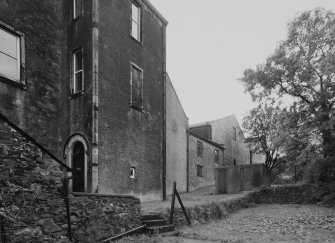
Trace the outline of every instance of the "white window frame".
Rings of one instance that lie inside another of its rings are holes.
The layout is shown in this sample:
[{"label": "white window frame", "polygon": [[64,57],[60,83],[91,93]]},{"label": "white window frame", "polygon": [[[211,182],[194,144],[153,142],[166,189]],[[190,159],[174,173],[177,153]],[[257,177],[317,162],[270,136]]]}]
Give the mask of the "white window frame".
[{"label": "white window frame", "polygon": [[[137,108],[143,110],[143,89],[144,77],[144,73],[143,69],[139,67],[139,66],[132,62],[131,61],[130,70],[130,106],[134,108]],[[137,106],[132,103],[133,97],[133,81],[132,72],[132,68],[134,68],[140,71],[141,73],[141,81],[142,79],[141,88],[141,97],[142,103],[140,107]]]},{"label": "white window frame", "polygon": [[[83,91],[84,89],[84,70],[83,53],[83,49],[81,48],[79,49],[77,49],[72,52],[73,66],[73,94],[79,93]],[[76,56],[80,51],[81,53],[81,69],[77,70],[76,69]],[[77,85],[76,78],[76,74],[81,72],[82,73],[81,78],[82,79],[81,82],[82,86],[81,89],[77,89],[79,88],[75,86]]]},{"label": "white window frame", "polygon": [[[15,78],[4,75],[6,74],[0,73],[0,77],[1,76],[9,80],[20,83],[21,81],[21,57],[22,53],[21,46],[21,41],[22,35],[13,31],[9,30],[1,25],[0,26],[1,31],[3,31],[16,38],[16,59],[15,57],[16,63],[17,68],[16,73],[17,71],[16,76]],[[6,53],[0,51],[3,55],[9,56],[9,57],[14,59],[14,57],[9,55]]]},{"label": "white window frame", "polygon": [[[140,42],[141,38],[141,9],[140,5],[134,2],[132,2],[131,9],[131,33],[130,33],[133,38]],[[135,37],[133,34],[133,24],[134,22],[137,26],[137,32]],[[137,19],[134,19],[134,14],[133,12],[134,6],[137,10]]]},{"label": "white window frame", "polygon": [[[72,0],[72,5],[73,9],[72,14],[73,14],[72,18],[73,16],[73,19],[75,19],[81,16],[82,15],[83,1],[81,0]],[[77,1],[81,1],[81,8],[79,13],[76,12]]]}]

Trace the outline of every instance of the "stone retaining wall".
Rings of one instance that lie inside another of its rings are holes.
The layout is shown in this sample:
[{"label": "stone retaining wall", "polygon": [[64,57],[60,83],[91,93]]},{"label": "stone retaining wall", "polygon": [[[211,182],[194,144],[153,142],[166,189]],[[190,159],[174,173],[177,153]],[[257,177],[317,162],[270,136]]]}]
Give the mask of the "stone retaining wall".
[{"label": "stone retaining wall", "polygon": [[[220,219],[228,217],[232,213],[240,209],[249,207],[251,203],[250,202],[248,197],[241,196],[237,199],[222,201],[224,202],[211,202],[210,204],[194,206],[196,207],[186,208],[187,213],[192,223],[192,224],[201,223],[207,223],[211,221]],[[174,215],[174,223],[176,226],[187,225],[187,220],[186,222],[185,216],[181,208],[176,208]],[[170,213],[170,209],[167,209],[166,217],[169,217]]]},{"label": "stone retaining wall", "polygon": [[[201,205],[185,209],[192,223],[205,223],[227,217],[232,213],[240,209],[250,207],[256,204],[267,204],[271,203],[282,204],[316,204],[320,206],[335,207],[335,184],[309,184],[305,185],[295,185],[271,187],[264,187],[256,191],[253,191],[244,195],[238,194],[236,199],[219,202],[215,202],[205,205]],[[174,223],[178,226],[183,225],[187,225],[187,222],[181,208],[175,208]],[[168,218],[170,214],[170,210],[168,208],[166,216]]]},{"label": "stone retaining wall", "polygon": [[140,200],[134,197],[91,194],[79,193],[75,193],[75,196],[70,198],[71,212],[71,219],[74,239],[80,242],[98,242],[137,227],[141,225],[141,221]]},{"label": "stone retaining wall", "polygon": [[322,206],[331,207],[335,207],[335,183],[331,184],[312,184],[296,185],[278,186],[274,186],[270,188],[263,188],[260,190],[249,194],[249,200],[254,203],[259,204],[269,203],[284,204],[316,204]]},{"label": "stone retaining wall", "polygon": [[58,190],[61,186],[61,181],[66,172],[61,169],[58,163],[43,154],[36,146],[26,139],[17,131],[13,129],[4,121],[0,120],[0,213],[5,219],[5,228],[7,241],[12,242],[31,242],[56,241],[61,242],[63,237],[67,233],[60,226],[65,219],[59,214],[64,205],[61,195]]}]

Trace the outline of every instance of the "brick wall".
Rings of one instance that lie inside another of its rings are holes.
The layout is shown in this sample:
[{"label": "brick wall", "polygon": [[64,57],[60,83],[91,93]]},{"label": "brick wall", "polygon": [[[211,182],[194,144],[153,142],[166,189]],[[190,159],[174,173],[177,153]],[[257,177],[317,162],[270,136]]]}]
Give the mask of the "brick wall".
[{"label": "brick wall", "polygon": [[[164,23],[141,1],[136,1],[141,5],[142,21],[142,43],[137,42],[130,36],[131,16],[131,0],[118,1],[102,0],[99,4],[99,138],[99,192],[105,193],[128,194],[136,195],[144,200],[151,199],[160,199],[162,195],[163,135],[163,88],[165,68],[164,47]],[[143,110],[139,111],[130,107],[130,73],[131,61],[143,70]],[[136,167],[136,179],[130,179],[129,175],[130,167]]]}]

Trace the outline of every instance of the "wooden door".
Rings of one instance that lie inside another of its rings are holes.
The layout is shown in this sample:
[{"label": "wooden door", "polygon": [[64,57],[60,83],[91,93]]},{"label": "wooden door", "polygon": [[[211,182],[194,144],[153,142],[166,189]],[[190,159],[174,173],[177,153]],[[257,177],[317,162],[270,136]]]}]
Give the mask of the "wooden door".
[{"label": "wooden door", "polygon": [[85,190],[85,150],[83,144],[79,142],[77,142],[74,146],[73,150],[72,161],[72,167],[77,170],[73,173],[73,192],[84,192]]}]

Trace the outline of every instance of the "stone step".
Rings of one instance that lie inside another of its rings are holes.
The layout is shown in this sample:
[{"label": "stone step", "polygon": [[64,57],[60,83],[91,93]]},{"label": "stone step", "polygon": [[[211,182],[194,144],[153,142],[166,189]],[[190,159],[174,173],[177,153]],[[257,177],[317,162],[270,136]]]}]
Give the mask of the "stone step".
[{"label": "stone step", "polygon": [[168,224],[167,220],[163,219],[157,219],[153,220],[142,220],[142,223],[146,225],[147,227],[158,226],[166,225]]},{"label": "stone step", "polygon": [[155,220],[165,220],[165,217],[163,215],[159,214],[152,213],[150,214],[143,214],[142,217],[142,221]]},{"label": "stone step", "polygon": [[158,226],[148,227],[146,228],[146,232],[152,234],[157,234],[164,233],[168,232],[173,231],[175,230],[175,226],[170,224],[168,225]]}]

